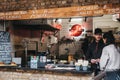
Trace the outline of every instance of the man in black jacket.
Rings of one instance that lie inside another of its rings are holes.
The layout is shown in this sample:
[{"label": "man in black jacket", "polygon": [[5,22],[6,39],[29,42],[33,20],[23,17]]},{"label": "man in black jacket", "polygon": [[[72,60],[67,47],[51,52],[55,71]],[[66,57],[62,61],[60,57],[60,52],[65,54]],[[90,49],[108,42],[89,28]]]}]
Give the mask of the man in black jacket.
[{"label": "man in black jacket", "polygon": [[99,67],[99,63],[102,52],[102,50],[104,46],[104,44],[102,38],[102,30],[100,28],[96,28],[94,33],[94,37],[95,39],[93,41],[89,46],[87,51],[86,58],[90,61],[91,65],[91,68],[94,72],[95,77],[96,76],[100,70]]}]

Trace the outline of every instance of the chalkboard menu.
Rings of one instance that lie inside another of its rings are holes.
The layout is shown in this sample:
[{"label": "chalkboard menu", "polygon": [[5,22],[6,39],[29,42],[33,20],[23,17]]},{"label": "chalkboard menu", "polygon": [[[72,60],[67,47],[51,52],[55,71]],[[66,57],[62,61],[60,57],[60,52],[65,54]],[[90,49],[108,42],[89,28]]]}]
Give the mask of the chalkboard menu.
[{"label": "chalkboard menu", "polygon": [[10,53],[12,52],[12,48],[10,40],[10,34],[9,33],[4,31],[0,31],[0,62],[5,62],[3,63],[7,64],[11,63],[11,54]]}]

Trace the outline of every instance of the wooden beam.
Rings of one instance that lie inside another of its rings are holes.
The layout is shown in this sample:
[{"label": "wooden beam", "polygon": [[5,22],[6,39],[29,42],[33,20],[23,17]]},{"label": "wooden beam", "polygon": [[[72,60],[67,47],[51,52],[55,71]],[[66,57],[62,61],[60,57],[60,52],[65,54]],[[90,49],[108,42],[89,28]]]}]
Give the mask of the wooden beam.
[{"label": "wooden beam", "polygon": [[102,6],[102,7],[98,5],[81,6],[73,7],[58,8],[46,9],[32,10],[22,11],[18,11],[4,12],[5,13],[1,12],[0,15],[0,19],[5,20],[17,20],[26,19],[30,19],[45,18],[65,18],[74,17],[78,17],[85,16],[83,17],[88,16],[97,16],[107,14],[111,14],[120,13],[120,4],[118,5],[107,4],[107,5]]}]

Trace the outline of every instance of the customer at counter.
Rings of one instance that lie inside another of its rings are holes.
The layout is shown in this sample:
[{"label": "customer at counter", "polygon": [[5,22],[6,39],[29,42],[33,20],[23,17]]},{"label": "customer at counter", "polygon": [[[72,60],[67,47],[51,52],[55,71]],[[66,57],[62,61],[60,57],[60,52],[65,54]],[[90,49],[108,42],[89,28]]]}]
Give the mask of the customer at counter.
[{"label": "customer at counter", "polygon": [[91,62],[91,69],[93,70],[94,74],[95,77],[99,72],[100,70],[99,63],[102,52],[102,48],[103,50],[104,44],[102,38],[102,30],[100,28],[96,28],[93,36],[94,36],[94,39],[92,43],[91,41],[91,43],[88,47],[88,49],[86,55],[86,59],[89,60],[90,64]]},{"label": "customer at counter", "polygon": [[103,38],[104,44],[105,42],[105,47],[103,48],[102,55],[100,59],[100,67],[102,71],[104,69],[106,72],[105,80],[120,80],[120,48],[119,47],[115,45],[115,39],[112,33],[108,32],[106,32],[105,34],[104,32]]}]

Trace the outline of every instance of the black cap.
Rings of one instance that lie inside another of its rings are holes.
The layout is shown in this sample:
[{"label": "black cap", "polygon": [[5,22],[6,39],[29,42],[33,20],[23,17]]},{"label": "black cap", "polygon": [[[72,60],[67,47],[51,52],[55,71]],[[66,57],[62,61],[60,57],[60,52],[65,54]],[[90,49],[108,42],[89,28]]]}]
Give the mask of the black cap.
[{"label": "black cap", "polygon": [[102,34],[102,30],[100,28],[96,28],[94,34],[100,34],[101,35]]}]

